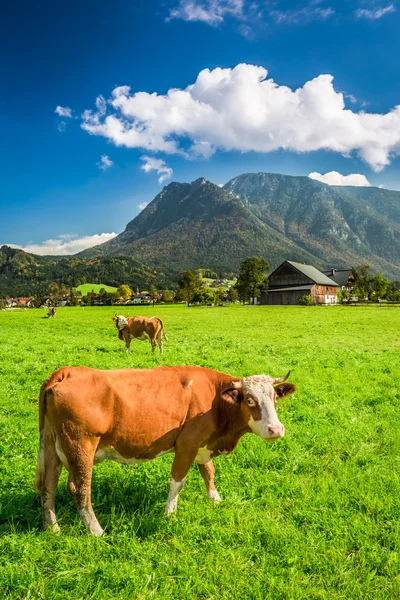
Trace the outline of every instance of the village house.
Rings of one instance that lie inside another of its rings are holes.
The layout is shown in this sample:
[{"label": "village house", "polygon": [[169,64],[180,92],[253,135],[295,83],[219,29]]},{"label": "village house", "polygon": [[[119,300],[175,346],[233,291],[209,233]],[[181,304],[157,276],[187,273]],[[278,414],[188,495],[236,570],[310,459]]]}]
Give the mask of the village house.
[{"label": "village house", "polygon": [[344,270],[336,269],[332,269],[328,271],[323,271],[323,273],[338,285],[342,291],[346,291],[349,295],[349,299],[353,300],[357,300],[353,293],[354,279],[353,273],[351,269]]},{"label": "village house", "polygon": [[296,305],[301,297],[310,295],[313,299],[314,304],[322,304],[331,305],[337,303],[337,291],[340,285],[311,265],[289,261],[285,261],[268,277],[269,287],[266,289],[261,289],[261,294],[257,301],[258,304],[269,305]]}]

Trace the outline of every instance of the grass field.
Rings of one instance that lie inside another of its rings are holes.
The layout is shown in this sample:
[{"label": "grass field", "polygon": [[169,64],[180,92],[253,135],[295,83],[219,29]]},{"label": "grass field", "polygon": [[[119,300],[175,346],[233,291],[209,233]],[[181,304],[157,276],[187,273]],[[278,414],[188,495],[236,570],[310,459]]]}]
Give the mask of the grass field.
[{"label": "grass field", "polygon": [[[56,320],[43,318],[43,311],[0,312],[0,598],[61,600],[180,599],[191,600],[286,599],[400,599],[400,335],[400,309],[387,307],[262,307],[187,308],[182,306],[171,310],[167,307],[129,307],[141,314],[157,313],[163,319],[169,339],[163,356],[150,354],[150,344],[133,341],[131,356],[126,355],[111,320],[115,308],[59,308]],[[40,505],[32,487],[38,447],[37,401],[40,384],[52,371],[63,365],[86,365],[99,368],[152,367],[161,364],[193,364],[206,366],[239,376],[260,373],[280,376],[292,369],[290,380],[298,386],[297,392],[284,400],[277,411],[286,428],[286,438],[270,445],[253,435],[244,436],[234,454],[216,459],[216,485],[224,501],[216,507],[208,502],[202,480],[195,465],[190,471],[176,514],[167,521],[162,515],[169,488],[170,454],[135,468],[106,462],[93,469],[93,505],[105,533],[104,538],[90,539],[67,492],[64,470],[55,503],[62,535],[56,536],[40,530]]]},{"label": "grass field", "polygon": [[87,283],[81,285],[77,287],[77,291],[81,292],[82,296],[84,296],[91,292],[99,293],[100,290],[104,288],[107,292],[112,293],[116,292],[117,288],[115,287],[102,284],[95,284]]}]

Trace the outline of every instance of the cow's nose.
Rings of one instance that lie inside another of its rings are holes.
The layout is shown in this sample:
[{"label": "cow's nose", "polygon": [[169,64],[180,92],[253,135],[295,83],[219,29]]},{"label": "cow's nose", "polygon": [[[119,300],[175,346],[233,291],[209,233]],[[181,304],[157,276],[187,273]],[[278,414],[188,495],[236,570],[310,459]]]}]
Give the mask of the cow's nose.
[{"label": "cow's nose", "polygon": [[271,437],[276,438],[285,436],[284,435],[285,429],[283,424],[279,424],[277,425],[272,425],[268,426],[268,432],[270,436]]}]

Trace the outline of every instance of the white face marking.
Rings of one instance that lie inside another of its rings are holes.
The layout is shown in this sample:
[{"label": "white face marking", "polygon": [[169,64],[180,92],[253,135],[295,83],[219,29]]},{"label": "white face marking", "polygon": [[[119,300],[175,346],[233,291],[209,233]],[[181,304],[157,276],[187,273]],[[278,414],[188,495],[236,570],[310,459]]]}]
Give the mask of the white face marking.
[{"label": "white face marking", "polygon": [[127,318],[121,315],[117,317],[117,326],[119,330],[123,329],[126,325],[127,327],[128,323]]},{"label": "white face marking", "polygon": [[177,508],[178,500],[179,493],[183,487],[186,479],[186,477],[180,482],[175,481],[171,476],[170,483],[170,489],[168,499],[165,510],[165,513],[167,517],[171,515]]},{"label": "white face marking", "polygon": [[198,449],[198,452],[195,458],[195,461],[200,464],[204,464],[208,463],[211,459],[211,452],[207,447],[203,447]]},{"label": "white face marking", "polygon": [[[242,384],[247,396],[253,397],[259,404],[261,411],[261,420],[256,420],[250,417],[248,424],[252,431],[264,439],[275,439],[284,435],[284,427],[280,422],[276,411],[274,399],[275,397],[275,391],[272,384],[272,380],[269,376],[263,375],[257,375],[248,377],[243,379]],[[275,429],[273,433],[270,428]]]},{"label": "white face marking", "polygon": [[208,498],[212,501],[216,503],[217,503],[221,502],[221,499],[217,491],[218,490],[209,490],[208,493]]}]

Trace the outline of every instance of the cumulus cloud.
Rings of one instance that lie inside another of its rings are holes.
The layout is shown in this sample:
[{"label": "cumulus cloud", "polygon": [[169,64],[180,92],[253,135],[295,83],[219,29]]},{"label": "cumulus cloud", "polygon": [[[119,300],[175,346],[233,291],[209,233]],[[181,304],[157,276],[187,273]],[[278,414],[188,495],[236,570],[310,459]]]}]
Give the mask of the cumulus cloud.
[{"label": "cumulus cloud", "polygon": [[148,202],[144,202],[139,204],[138,203],[138,207],[140,210],[144,210],[149,203]]},{"label": "cumulus cloud", "polygon": [[102,155],[100,161],[97,163],[96,164],[99,168],[100,170],[105,171],[110,168],[114,165],[114,162],[106,155]]},{"label": "cumulus cloud", "polygon": [[[173,174],[173,170],[167,166],[164,160],[153,158],[155,157],[143,156],[142,155],[141,159],[143,163],[140,168],[147,173],[155,170],[157,174],[160,175],[158,179],[158,183],[161,184],[167,179],[171,178]],[[141,206],[139,204],[139,209]]]},{"label": "cumulus cloud", "polygon": [[178,19],[189,21],[200,21],[212,25],[217,25],[223,21],[226,16],[232,16],[238,18],[243,17],[244,0],[180,0],[178,6],[171,10],[167,20]]},{"label": "cumulus cloud", "polygon": [[355,11],[356,16],[359,18],[365,18],[373,20],[379,19],[386,14],[392,13],[396,11],[395,4],[390,4],[384,7],[376,7],[372,9],[362,9],[360,8]]},{"label": "cumulus cloud", "polygon": [[108,241],[116,236],[117,234],[113,232],[111,233],[103,233],[80,237],[76,235],[70,234],[61,235],[54,239],[50,239],[37,244],[30,242],[26,246],[21,246],[13,244],[6,244],[15,248],[20,248],[27,252],[42,255],[67,255],[74,254],[97,245]]},{"label": "cumulus cloud", "polygon": [[317,172],[313,172],[308,175],[311,179],[317,180],[329,185],[334,186],[370,186],[371,184],[365,176],[361,174],[355,174],[343,175],[336,171],[332,171],[323,175]]},{"label": "cumulus cloud", "polygon": [[55,113],[59,115],[61,117],[68,118],[72,118],[72,112],[71,108],[67,107],[56,106]]},{"label": "cumulus cloud", "polygon": [[164,95],[139,91],[132,93],[129,85],[115,88],[109,101],[110,112],[104,114],[87,110],[83,115],[81,127],[91,134],[105,137],[116,145],[172,154],[180,154],[187,157],[209,156],[218,149],[265,153],[282,149],[300,152],[323,150],[335,151],[347,156],[355,152],[377,172],[390,163],[391,157],[400,153],[400,105],[383,114],[346,109],[344,94],[335,90],[332,75],[322,74],[295,89],[276,83],[263,67],[246,64],[240,64],[233,68],[203,69],[193,84],[183,89],[172,88]]}]

